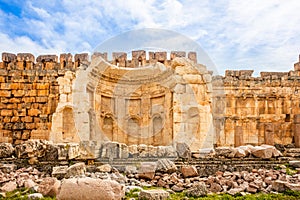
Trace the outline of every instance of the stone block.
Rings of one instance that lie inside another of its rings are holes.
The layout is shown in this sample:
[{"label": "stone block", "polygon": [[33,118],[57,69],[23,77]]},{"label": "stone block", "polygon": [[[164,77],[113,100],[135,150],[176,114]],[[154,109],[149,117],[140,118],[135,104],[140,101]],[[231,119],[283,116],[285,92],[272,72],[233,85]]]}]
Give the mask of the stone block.
[{"label": "stone block", "polygon": [[157,165],[157,163],[153,162],[142,162],[140,168],[138,170],[138,174],[139,178],[148,179],[152,180],[154,177]]},{"label": "stone block", "polygon": [[13,111],[11,110],[1,110],[1,116],[13,116]]},{"label": "stone block", "polygon": [[144,190],[140,191],[139,195],[139,199],[156,200],[165,200],[169,199],[170,195],[167,191],[159,189],[153,189],[151,190]]},{"label": "stone block", "polygon": [[35,61],[35,59],[33,55],[29,53],[18,53],[17,56],[17,61],[20,61],[33,62]]},{"label": "stone block", "polygon": [[136,68],[134,67],[138,67],[145,66],[146,62],[146,52],[143,50],[138,50],[136,51],[132,51],[132,60],[131,67]]},{"label": "stone block", "polygon": [[15,62],[17,60],[17,56],[15,54],[9,53],[4,52],[3,54],[2,52],[2,61],[5,62]]},{"label": "stone block", "polygon": [[65,176],[67,172],[68,166],[55,166],[57,167],[53,167],[51,175],[53,176],[51,177],[54,177],[58,179],[63,179]]},{"label": "stone block", "polygon": [[122,185],[115,181],[109,180],[94,179],[92,178],[86,177],[84,178],[76,178],[66,179],[66,180],[62,182],[61,188],[59,194],[57,195],[57,199],[61,199],[84,200],[89,200],[95,199],[103,200],[101,199],[110,200],[120,200],[124,198],[125,194],[125,192]]},{"label": "stone block", "polygon": [[48,90],[49,88],[49,83],[37,83],[36,85],[36,89],[41,90]]},{"label": "stone block", "polygon": [[170,55],[170,59],[172,60],[177,57],[186,57],[186,52],[182,51],[171,51]]},{"label": "stone block", "polygon": [[0,90],[0,97],[10,97],[11,95],[11,91],[5,90]]},{"label": "stone block", "polygon": [[29,109],[28,111],[28,115],[31,116],[37,116],[42,113],[41,112],[39,109],[38,109]]},{"label": "stone block", "polygon": [[188,177],[193,177],[198,176],[198,174],[197,170],[195,166],[188,165],[186,166],[182,166],[181,168],[181,172],[185,178]]},{"label": "stone block", "polygon": [[172,173],[177,171],[177,168],[174,162],[168,159],[159,159],[157,162],[157,166],[156,171],[159,171],[165,173]]},{"label": "stone block", "polygon": [[188,54],[188,58],[196,63],[197,63],[197,53],[195,52],[189,52]]},{"label": "stone block", "polygon": [[58,59],[59,58],[55,55],[41,55],[37,57],[36,61],[39,62],[53,62],[57,63]]},{"label": "stone block", "polygon": [[23,90],[12,90],[12,95],[15,97],[23,97],[25,95],[25,91]]},{"label": "stone block", "polygon": [[49,94],[49,90],[37,90],[37,95],[40,96],[48,96]]},{"label": "stone block", "polygon": [[71,166],[67,168],[65,178],[69,178],[78,176],[83,175],[85,174],[86,170],[86,168],[85,163],[81,162],[79,163],[75,163],[77,164],[71,165]]},{"label": "stone block", "polygon": [[106,52],[102,53],[98,52],[94,52],[92,56],[92,60],[96,58],[96,57],[100,57],[107,61],[107,53]]},{"label": "stone block", "polygon": [[122,67],[125,67],[126,65],[127,58],[127,54],[124,52],[113,52],[112,55],[112,62],[113,60],[112,64]]},{"label": "stone block", "polygon": [[202,77],[201,75],[185,74],[184,76],[183,74],[183,78],[187,83],[194,84],[199,84],[203,82]]},{"label": "stone block", "polygon": [[[32,130],[31,133],[30,138],[33,139],[49,140],[50,138],[50,131],[48,130]],[[27,124],[31,124],[36,125],[33,123],[26,123],[26,128],[27,126]]]},{"label": "stone block", "polygon": [[78,61],[82,62],[87,61],[89,60],[88,53],[83,53],[79,54],[75,54],[75,58],[74,56],[75,60],[75,62],[79,62]]}]

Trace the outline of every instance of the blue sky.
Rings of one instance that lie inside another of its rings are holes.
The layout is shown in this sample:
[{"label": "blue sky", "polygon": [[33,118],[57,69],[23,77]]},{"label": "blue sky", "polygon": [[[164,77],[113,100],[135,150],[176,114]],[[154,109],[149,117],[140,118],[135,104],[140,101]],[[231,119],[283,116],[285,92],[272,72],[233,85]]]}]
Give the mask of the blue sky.
[{"label": "blue sky", "polygon": [[0,0],[0,51],[16,53],[21,52],[31,52],[35,55],[44,54],[59,54],[65,52],[77,53],[84,52],[92,52],[98,45],[111,38],[127,31],[145,28],[167,29],[184,35],[198,43],[209,56],[221,74],[227,69],[253,69],[257,72],[262,71],[288,71],[293,69],[293,64],[298,61],[298,56],[300,52],[300,2],[296,0],[283,1],[279,0],[203,0],[199,1],[183,0],[168,0],[164,1],[154,0],[107,0],[99,1],[87,0],[83,1],[77,0],[48,0],[43,1],[37,0]]}]

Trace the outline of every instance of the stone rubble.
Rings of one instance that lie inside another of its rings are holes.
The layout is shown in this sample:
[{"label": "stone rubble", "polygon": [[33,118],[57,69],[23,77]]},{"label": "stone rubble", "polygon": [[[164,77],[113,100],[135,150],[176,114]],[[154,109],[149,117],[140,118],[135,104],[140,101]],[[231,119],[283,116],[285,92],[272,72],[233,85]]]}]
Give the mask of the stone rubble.
[{"label": "stone rubble", "polygon": [[241,146],[233,148],[234,147],[219,147],[215,148],[215,153],[214,157],[221,158],[241,158],[248,157],[252,156],[257,158],[268,159],[270,158],[283,156],[283,154],[273,146],[269,145],[265,145],[257,146],[248,145],[246,146]]},{"label": "stone rubble", "polygon": [[[177,149],[181,151],[179,160],[186,160],[177,165],[170,159],[164,158],[160,158],[156,161],[148,162],[139,162],[134,165],[128,165],[123,168],[115,168],[108,164],[96,165],[91,166],[79,161],[75,159],[80,151],[78,146],[65,144],[64,145],[38,140],[28,140],[22,144],[16,145],[14,148],[11,144],[5,143],[0,144],[0,155],[5,160],[13,159],[15,157],[21,160],[27,160],[30,166],[32,158],[36,159],[34,163],[48,159],[59,161],[70,158],[76,163],[69,166],[69,162],[65,162],[65,165],[55,165],[50,167],[50,171],[41,172],[32,166],[26,168],[19,165],[9,163],[0,163],[0,190],[1,194],[20,188],[30,188],[37,192],[37,196],[59,196],[62,186],[70,182],[69,180],[77,180],[92,186],[95,182],[96,188],[99,183],[97,181],[105,180],[113,183],[114,187],[121,188],[126,187],[126,193],[135,188],[150,187],[150,186],[166,188],[169,193],[176,192],[184,192],[188,196],[204,196],[210,193],[227,193],[233,195],[240,193],[244,194],[261,192],[266,193],[277,192],[281,192],[287,189],[300,191],[300,161],[295,159],[289,161],[289,166],[295,168],[293,171],[282,164],[278,170],[272,169],[264,169],[261,165],[258,169],[254,169],[235,171],[233,167],[221,166],[224,170],[211,173],[203,173],[202,169],[196,164],[189,164],[186,159],[190,159],[192,154],[188,148],[183,144],[177,146]],[[216,158],[221,159],[238,159],[247,157],[259,160],[272,159],[282,156],[282,153],[272,146],[268,145],[254,146],[248,145],[233,148],[231,147],[219,147],[214,150],[205,151],[201,156],[207,155],[206,159]],[[146,150],[153,151],[145,145],[141,149],[138,145],[139,153],[148,154]],[[119,195],[112,192],[113,198],[121,198],[125,195],[119,193],[122,190],[118,190]],[[289,152],[299,152],[293,149]],[[109,185],[108,190],[114,190]],[[157,194],[153,192],[152,196]],[[67,199],[62,197],[59,199]]]},{"label": "stone rubble", "polygon": [[[157,196],[161,196],[160,199],[168,198],[168,195],[163,194],[159,191],[154,191],[146,192],[141,188],[144,186],[162,187],[168,189],[169,193],[176,192],[183,192],[188,196],[193,196],[195,197],[204,196],[211,193],[226,193],[233,195],[240,193],[244,194],[261,192],[265,193],[282,192],[288,189],[293,190],[300,191],[300,173],[296,169],[292,175],[284,165],[277,169],[254,169],[250,172],[246,171],[217,171],[214,175],[206,176],[202,176],[198,172],[196,167],[192,165],[184,165],[178,168],[174,171],[173,167],[169,171],[168,167],[162,169],[161,163],[169,163],[166,166],[176,166],[171,160],[162,159],[156,162],[149,162],[141,163],[137,170],[128,170],[123,174],[114,168],[107,164],[96,167],[94,171],[88,171],[87,166],[83,163],[77,163],[69,167],[63,166],[58,166],[53,168],[52,177],[48,174],[43,173],[32,167],[16,169],[16,166],[10,166],[13,164],[2,164],[0,175],[0,192],[6,192],[15,190],[15,189],[24,187],[32,189],[43,196],[57,197],[57,199],[71,199],[66,197],[70,188],[79,187],[75,190],[83,192],[89,191],[92,199],[104,194],[94,194],[92,191],[102,185],[106,187],[111,199],[121,199],[125,194],[134,189],[140,190],[141,198],[146,195],[148,199],[157,199]],[[74,192],[74,198],[80,194],[78,192]],[[291,165],[297,163],[296,161],[290,161]],[[4,173],[2,169],[6,170]],[[8,167],[2,167],[8,165]]]}]

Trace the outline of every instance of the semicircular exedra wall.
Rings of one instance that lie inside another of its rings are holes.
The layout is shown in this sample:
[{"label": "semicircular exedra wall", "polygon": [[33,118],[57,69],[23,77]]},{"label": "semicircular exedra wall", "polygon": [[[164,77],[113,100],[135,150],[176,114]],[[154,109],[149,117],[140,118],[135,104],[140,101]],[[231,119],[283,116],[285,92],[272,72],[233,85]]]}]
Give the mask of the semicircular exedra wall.
[{"label": "semicircular exedra wall", "polygon": [[95,141],[99,143],[103,143],[109,141],[114,141],[124,143],[129,145],[133,144],[162,145],[174,145],[178,142],[186,142],[194,152],[201,148],[213,148],[214,133],[212,121],[211,100],[212,89],[211,82],[211,75],[205,66],[196,63],[186,58],[174,58],[170,65],[166,66],[159,62],[150,65],[137,68],[128,68],[116,66],[111,64],[100,57],[94,57],[90,63],[85,64],[83,63],[77,71],[75,77],[72,81],[72,99],[69,103],[73,110],[76,133],[80,141]]}]

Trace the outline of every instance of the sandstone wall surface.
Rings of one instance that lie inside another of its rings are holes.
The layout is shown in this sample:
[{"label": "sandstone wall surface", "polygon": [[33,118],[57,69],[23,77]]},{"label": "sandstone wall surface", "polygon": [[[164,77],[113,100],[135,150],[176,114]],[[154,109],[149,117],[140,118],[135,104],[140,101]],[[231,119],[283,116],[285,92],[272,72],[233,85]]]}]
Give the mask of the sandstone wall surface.
[{"label": "sandstone wall surface", "polygon": [[[98,143],[110,141],[120,142],[129,145],[138,144],[157,145],[171,145],[175,142],[188,142],[194,151],[200,148],[210,148],[214,145],[219,146],[238,146],[248,144],[289,144],[294,142],[300,144],[297,129],[299,125],[300,104],[299,100],[300,74],[300,62],[296,63],[293,70],[286,72],[261,72],[260,77],[252,77],[253,70],[227,70],[224,76],[212,76],[205,66],[197,64],[196,54],[192,52],[171,52],[169,56],[166,52],[149,52],[148,59],[145,51],[132,51],[131,59],[127,59],[127,54],[123,52],[113,53],[111,61],[107,62],[108,58],[107,53],[94,53],[90,62],[88,53],[76,54],[73,59],[72,54],[50,55],[42,55],[35,58],[32,54],[26,53],[12,54],[3,52],[0,64],[0,141],[18,144],[29,139],[45,139],[57,142],[77,142],[82,141],[91,146],[89,141],[93,141],[94,148],[100,148]],[[98,59],[97,63],[92,61]]]}]

